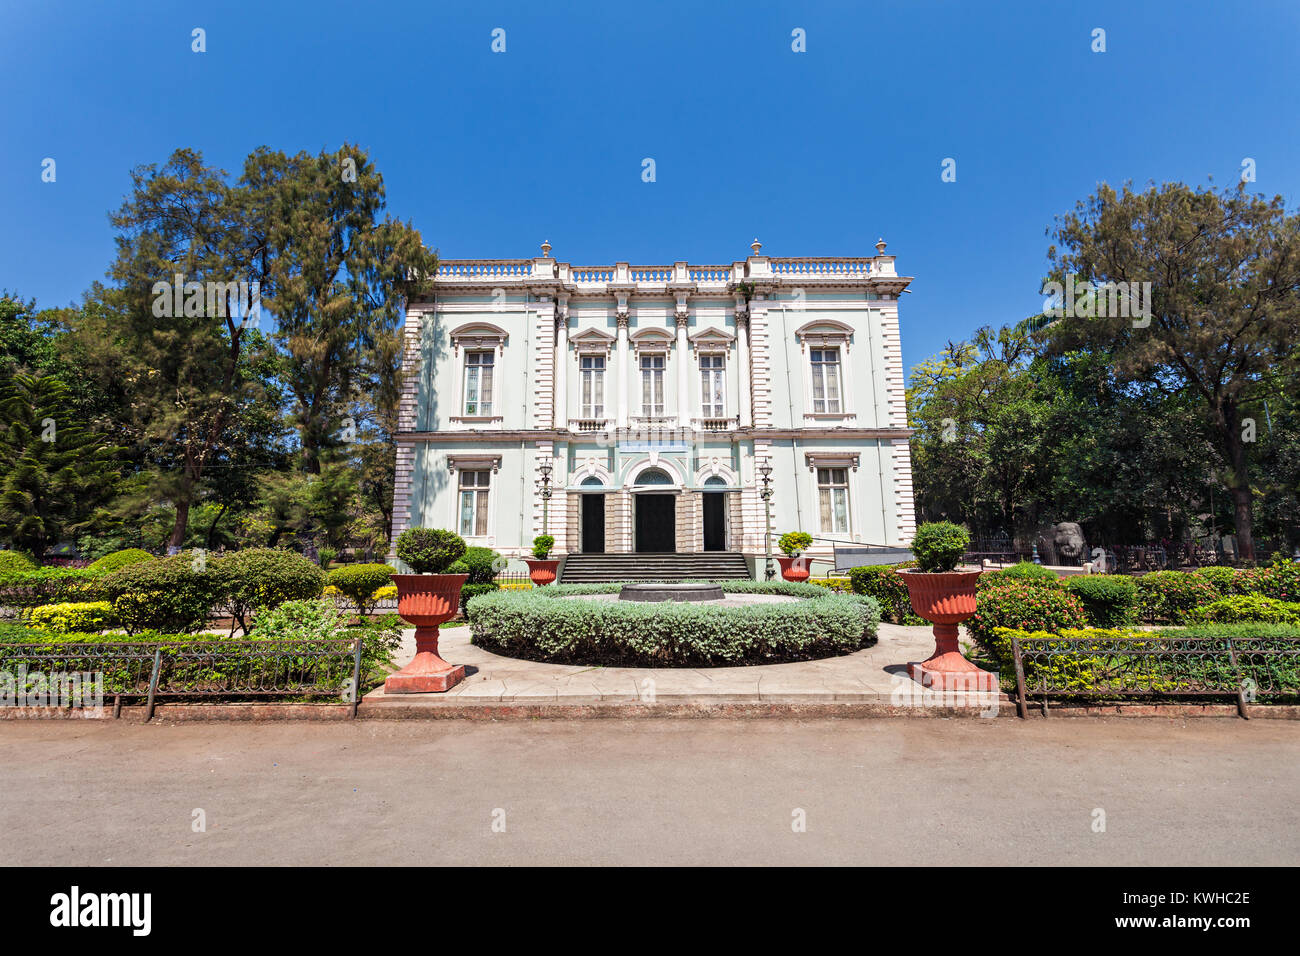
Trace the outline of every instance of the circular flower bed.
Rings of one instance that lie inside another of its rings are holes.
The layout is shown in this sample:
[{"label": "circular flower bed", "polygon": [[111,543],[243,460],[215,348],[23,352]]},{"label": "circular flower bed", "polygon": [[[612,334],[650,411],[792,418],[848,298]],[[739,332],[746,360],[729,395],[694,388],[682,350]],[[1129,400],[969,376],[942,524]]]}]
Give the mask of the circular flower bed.
[{"label": "circular flower bed", "polygon": [[623,585],[558,585],[526,591],[488,593],[469,600],[467,611],[475,645],[506,656],[557,663],[662,667],[741,665],[814,659],[851,653],[874,642],[880,614],[879,605],[869,597],[838,594],[820,586],[782,582],[723,581],[720,586],[727,595],[752,594],[782,595],[803,600],[730,607],[720,605],[565,599],[585,595],[617,593]]}]

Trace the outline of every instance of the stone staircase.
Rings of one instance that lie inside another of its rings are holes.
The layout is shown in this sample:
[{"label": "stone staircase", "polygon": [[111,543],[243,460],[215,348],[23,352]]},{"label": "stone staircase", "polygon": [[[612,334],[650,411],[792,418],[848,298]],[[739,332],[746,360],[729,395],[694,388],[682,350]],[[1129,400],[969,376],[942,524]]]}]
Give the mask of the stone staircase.
[{"label": "stone staircase", "polygon": [[660,553],[588,554],[578,553],[567,555],[558,583],[603,583],[629,581],[668,581],[692,579],[708,580],[747,579],[751,577],[744,554],[735,552],[704,552],[700,553]]}]

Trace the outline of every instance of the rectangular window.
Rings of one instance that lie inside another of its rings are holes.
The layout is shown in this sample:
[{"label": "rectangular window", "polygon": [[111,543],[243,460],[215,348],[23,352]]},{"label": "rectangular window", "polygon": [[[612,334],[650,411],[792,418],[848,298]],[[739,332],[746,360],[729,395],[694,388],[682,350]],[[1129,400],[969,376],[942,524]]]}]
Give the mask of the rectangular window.
[{"label": "rectangular window", "polygon": [[484,536],[488,534],[488,502],[490,471],[460,471],[459,476],[460,506],[459,525],[459,535],[464,536]]},{"label": "rectangular window", "polygon": [[494,387],[493,383],[494,361],[494,353],[490,351],[473,351],[466,353],[465,360],[464,412],[465,416],[488,417],[493,416]]},{"label": "rectangular window", "polygon": [[580,359],[580,396],[581,414],[584,419],[602,419],[605,415],[604,406],[605,356],[597,355],[582,355]]},{"label": "rectangular window", "polygon": [[848,485],[846,468],[817,468],[820,523],[820,531],[832,533],[849,533]]},{"label": "rectangular window", "polygon": [[664,380],[665,358],[663,354],[641,355],[640,362],[642,389],[641,413],[643,417],[660,417],[665,414],[664,393]]},{"label": "rectangular window", "polygon": [[701,415],[705,418],[721,418],[726,415],[725,404],[725,356],[721,354],[706,354],[700,356],[701,382]]},{"label": "rectangular window", "polygon": [[840,360],[838,348],[815,348],[810,350],[811,362],[813,414],[842,414],[840,375]]}]

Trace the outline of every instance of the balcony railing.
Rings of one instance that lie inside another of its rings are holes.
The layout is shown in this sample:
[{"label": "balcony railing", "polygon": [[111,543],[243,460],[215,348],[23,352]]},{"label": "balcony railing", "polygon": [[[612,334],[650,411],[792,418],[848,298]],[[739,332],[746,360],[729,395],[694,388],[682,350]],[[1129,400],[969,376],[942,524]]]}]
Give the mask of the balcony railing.
[{"label": "balcony railing", "polygon": [[569,422],[569,427],[571,431],[582,433],[595,433],[607,430],[611,424],[610,420],[603,418],[587,418],[571,419]]},{"label": "balcony railing", "polygon": [[738,423],[738,417],[701,417],[692,419],[694,426],[698,429],[704,431],[725,431],[736,427]]}]

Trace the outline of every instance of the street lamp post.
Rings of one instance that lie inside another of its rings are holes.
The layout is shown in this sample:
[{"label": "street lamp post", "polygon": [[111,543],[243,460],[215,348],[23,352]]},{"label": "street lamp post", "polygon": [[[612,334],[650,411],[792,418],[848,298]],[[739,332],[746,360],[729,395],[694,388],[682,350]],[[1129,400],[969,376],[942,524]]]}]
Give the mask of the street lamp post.
[{"label": "street lamp post", "polygon": [[771,580],[775,575],[771,545],[772,530],[771,509],[771,500],[773,493],[771,486],[771,477],[772,469],[769,458],[764,458],[758,469],[762,486],[759,493],[764,504],[766,528],[765,545],[766,554],[765,569],[765,580]]},{"label": "street lamp post", "polygon": [[542,535],[548,534],[549,500],[552,495],[550,484],[553,467],[549,461],[544,461],[539,467],[541,478],[541,497],[543,501],[543,522]]}]

